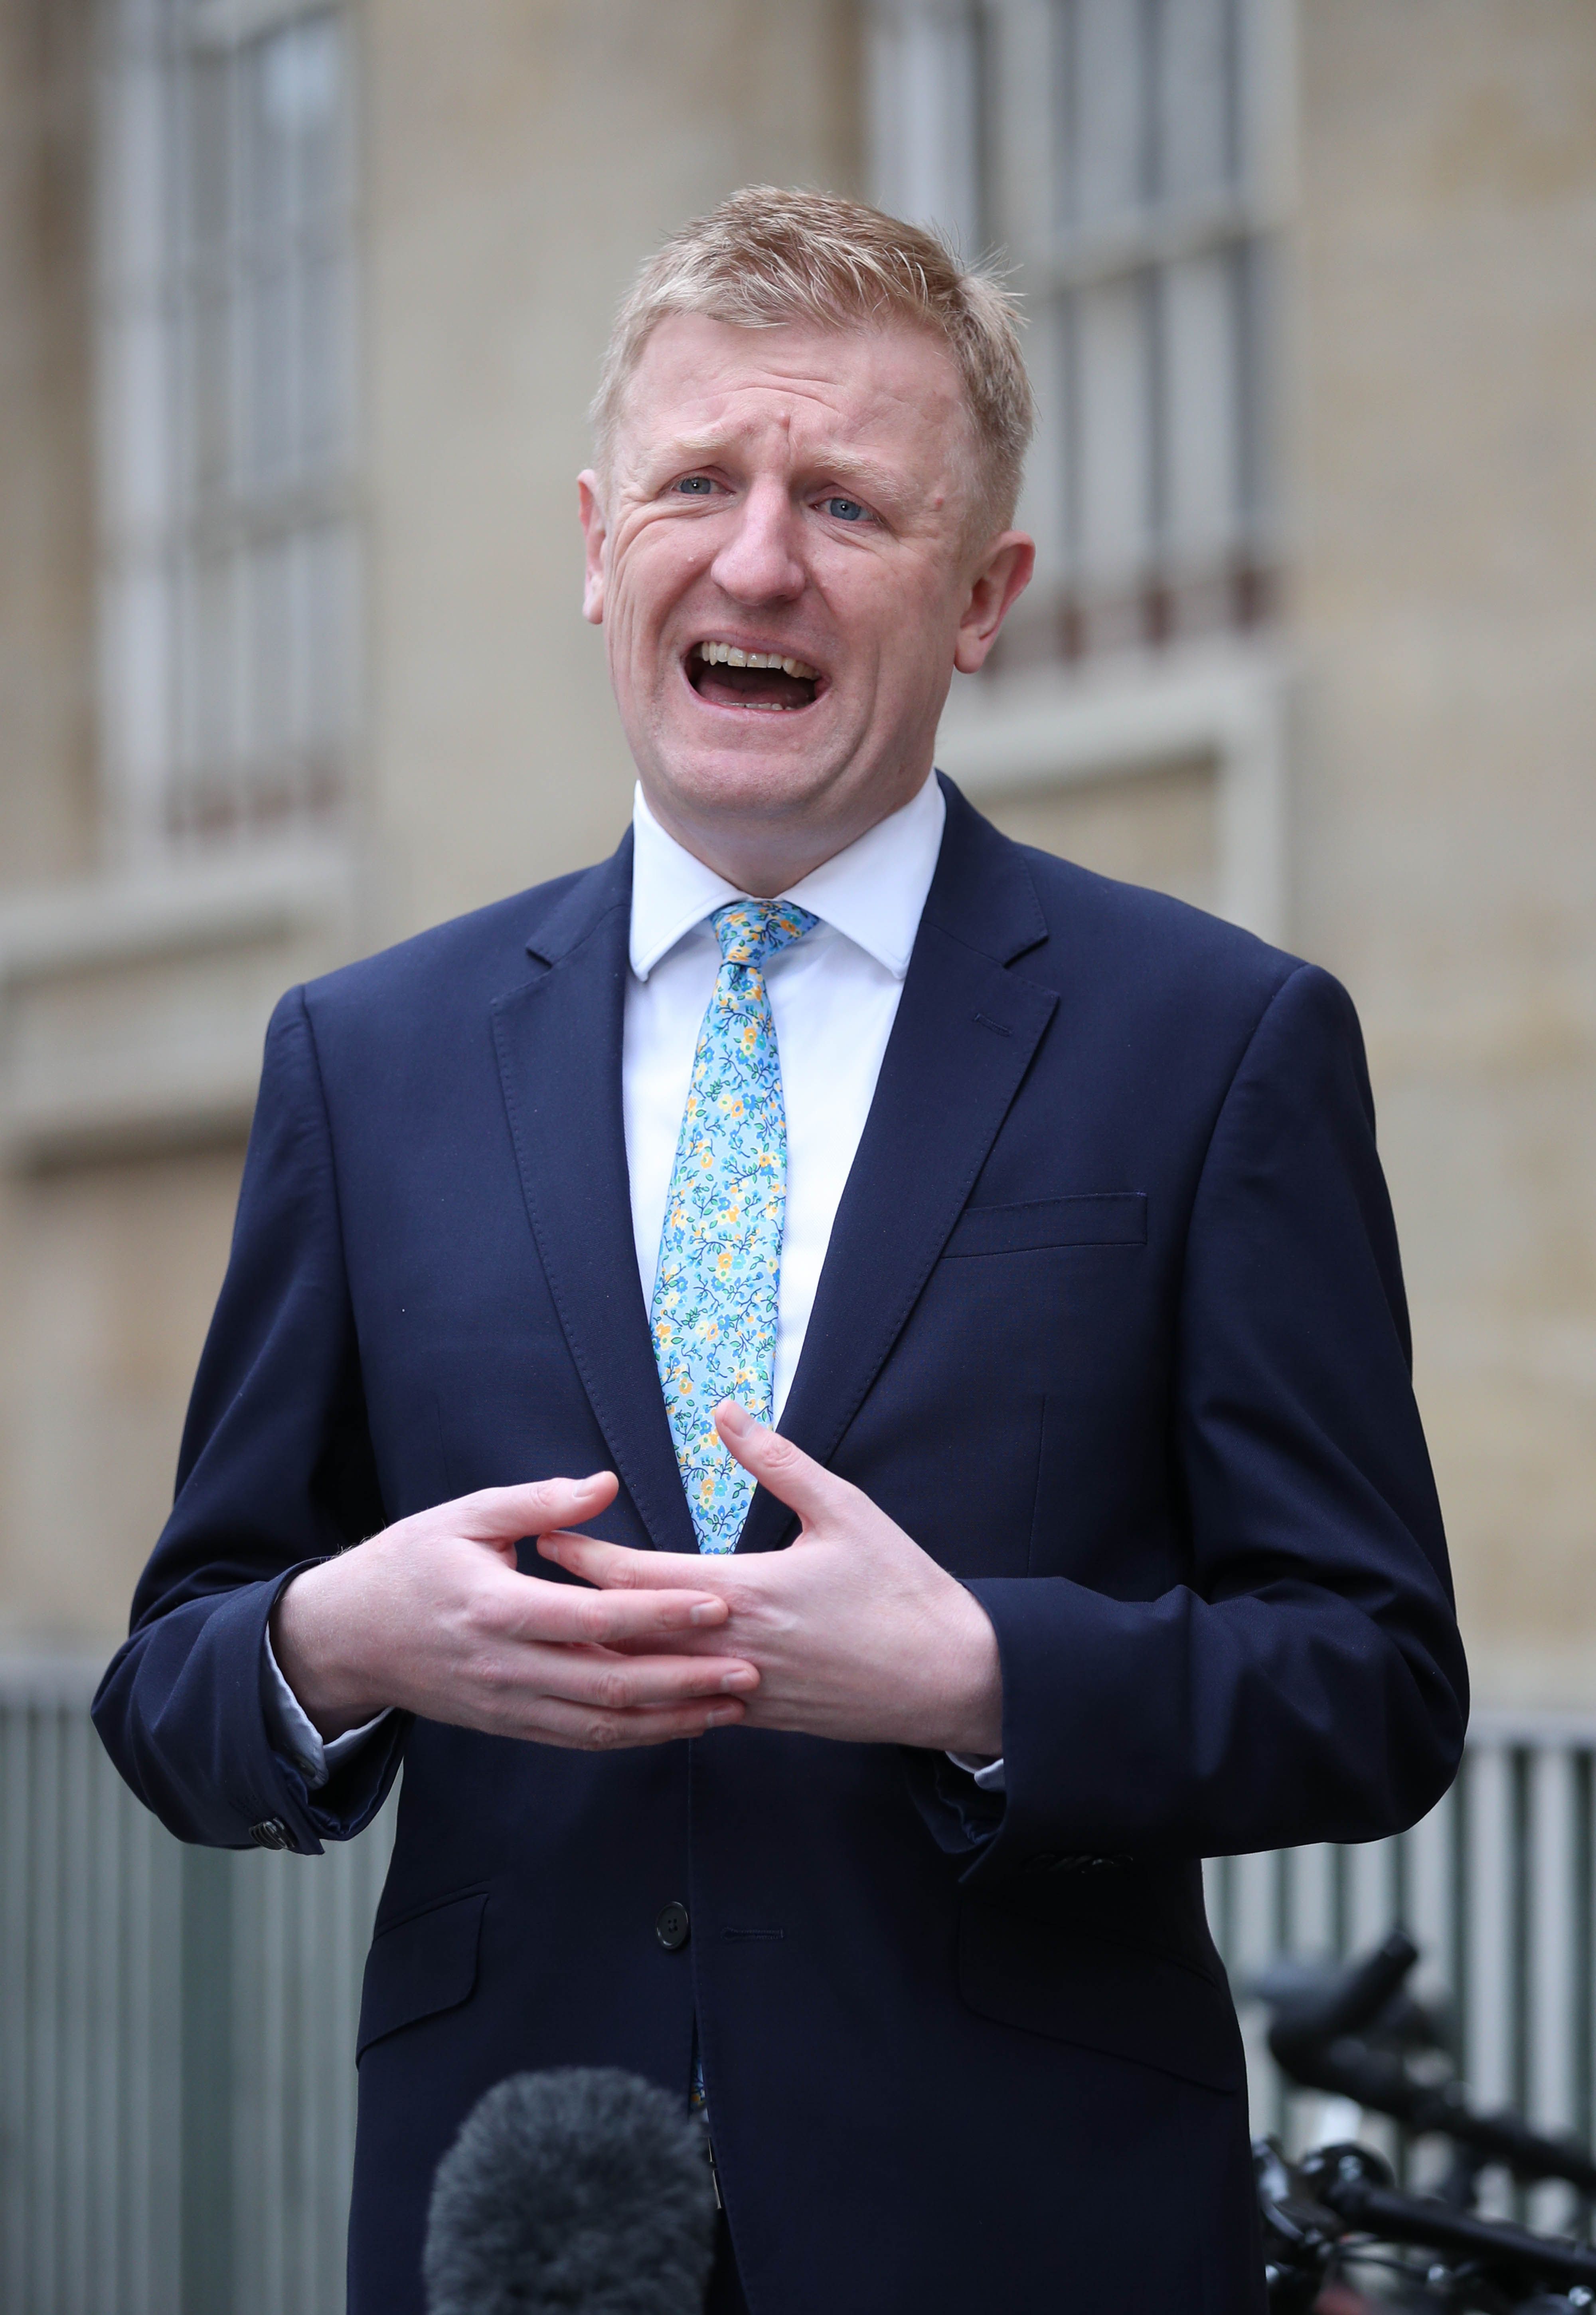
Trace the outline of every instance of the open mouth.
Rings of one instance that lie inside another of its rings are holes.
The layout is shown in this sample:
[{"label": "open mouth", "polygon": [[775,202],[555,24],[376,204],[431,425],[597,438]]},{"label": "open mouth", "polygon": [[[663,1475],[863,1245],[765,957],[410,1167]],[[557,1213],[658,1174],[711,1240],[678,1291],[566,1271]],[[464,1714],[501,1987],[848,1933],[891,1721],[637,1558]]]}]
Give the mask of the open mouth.
[{"label": "open mouth", "polygon": [[794,657],[772,652],[749,651],[714,639],[696,643],[687,655],[686,672],[692,687],[705,702],[719,706],[791,713],[813,704],[823,679],[819,670]]}]

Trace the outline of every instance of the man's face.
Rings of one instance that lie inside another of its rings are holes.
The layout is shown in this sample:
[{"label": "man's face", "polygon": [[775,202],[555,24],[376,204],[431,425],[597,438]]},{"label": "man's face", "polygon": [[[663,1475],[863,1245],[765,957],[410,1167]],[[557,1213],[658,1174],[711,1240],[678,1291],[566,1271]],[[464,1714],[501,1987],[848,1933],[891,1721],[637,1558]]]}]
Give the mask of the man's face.
[{"label": "man's face", "polygon": [[691,841],[734,826],[790,852],[794,830],[807,831],[818,862],[909,798],[929,771],[935,729],[954,666],[978,667],[1030,567],[1031,544],[1014,534],[971,544],[973,436],[953,358],[933,335],[910,326],[830,330],[808,325],[755,330],[683,314],[654,329],[629,385],[606,480],[583,476],[582,510],[588,545],[587,616],[605,624],[612,684],[646,795],[665,826]]}]

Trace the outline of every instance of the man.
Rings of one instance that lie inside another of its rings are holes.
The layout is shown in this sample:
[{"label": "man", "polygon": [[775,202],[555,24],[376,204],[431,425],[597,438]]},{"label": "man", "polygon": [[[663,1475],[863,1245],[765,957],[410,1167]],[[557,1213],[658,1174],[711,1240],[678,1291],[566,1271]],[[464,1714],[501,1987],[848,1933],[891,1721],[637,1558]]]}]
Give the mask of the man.
[{"label": "man", "polygon": [[1068,2305],[1075,2315],[1261,2307],[1241,2052],[1200,1897],[1202,1854],[1388,1834],[1434,1802],[1457,1764],[1466,1695],[1440,1521],[1410,1387],[1403,1294],[1352,1011],[1326,976],[1201,914],[1007,843],[931,770],[951,672],[979,670],[1033,562],[1012,519],[1031,406],[1006,303],[925,235],[847,201],[756,190],[676,236],[645,271],[616,327],[581,498],[589,591],[640,779],[634,830],[613,858],[291,994],[273,1021],[231,1265],[195,1391],[176,1502],[96,1713],[135,1789],[185,1839],[315,1849],[365,1824],[404,1759],[397,1845],[366,1978],[350,2280],[359,2315],[412,2311],[431,2170],[477,2096],[519,2068],[613,2062],[705,2101],[728,2222],[715,2302],[767,2314]]}]

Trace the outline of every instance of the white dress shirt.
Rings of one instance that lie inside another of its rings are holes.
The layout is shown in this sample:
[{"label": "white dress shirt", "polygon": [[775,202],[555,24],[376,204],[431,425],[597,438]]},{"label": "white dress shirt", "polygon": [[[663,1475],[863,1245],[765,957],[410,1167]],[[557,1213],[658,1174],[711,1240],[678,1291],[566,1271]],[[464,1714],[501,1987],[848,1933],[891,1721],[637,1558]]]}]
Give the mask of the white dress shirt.
[{"label": "white dress shirt", "polygon": [[[779,1281],[772,1418],[779,1420],[802,1351],[837,1211],[864,1128],[941,843],[946,807],[934,773],[908,803],[782,894],[820,919],[810,935],[770,956],[764,969],[779,1054],[787,1128],[787,1195]],[[638,786],[634,799],[633,887],[622,1059],[623,1110],[634,1243],[645,1308],[652,1301],[662,1224],[700,1029],[722,961],[711,918],[722,904],[747,897],[676,842],[655,820]],[[314,1789],[378,1722],[324,1745],[273,1661],[267,1641],[268,1689],[278,1740]],[[963,1763],[983,1786],[1001,1789],[1001,1765]]]}]

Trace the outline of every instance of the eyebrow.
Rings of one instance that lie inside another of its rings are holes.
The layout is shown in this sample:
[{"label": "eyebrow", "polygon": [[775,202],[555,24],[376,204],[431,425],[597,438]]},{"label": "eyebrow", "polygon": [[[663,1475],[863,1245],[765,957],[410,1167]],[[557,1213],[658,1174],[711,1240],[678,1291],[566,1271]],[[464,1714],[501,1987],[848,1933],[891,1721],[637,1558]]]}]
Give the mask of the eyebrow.
[{"label": "eyebrow", "polygon": [[[857,484],[867,496],[891,500],[902,497],[903,480],[888,466],[864,454],[838,446],[821,444],[813,454],[803,458],[804,466]],[[736,452],[739,439],[716,429],[699,434],[683,435],[661,447],[657,459],[649,463],[671,471],[684,465],[705,464]]]}]

